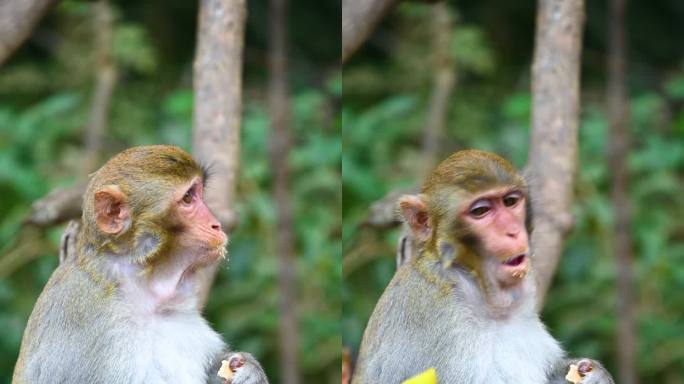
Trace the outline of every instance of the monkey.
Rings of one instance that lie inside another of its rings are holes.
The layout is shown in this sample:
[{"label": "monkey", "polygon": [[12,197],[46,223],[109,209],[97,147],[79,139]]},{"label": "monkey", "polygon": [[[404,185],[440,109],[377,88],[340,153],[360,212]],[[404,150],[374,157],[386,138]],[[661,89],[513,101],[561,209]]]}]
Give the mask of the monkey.
[{"label": "monkey", "polygon": [[228,360],[233,374],[230,384],[267,384],[268,380],[260,364],[250,353],[232,352],[201,315],[198,306],[198,271],[224,258],[227,236],[204,202],[203,193],[208,176],[206,170],[181,148],[168,145],[154,145],[130,148],[120,153],[91,175],[83,200],[81,228],[70,226],[70,235],[65,237],[59,266],[54,271],[37,301],[27,324],[13,376],[13,383],[229,383],[216,375],[223,360]]},{"label": "monkey", "polygon": [[78,233],[80,229],[80,222],[71,219],[68,223],[61,237],[60,242],[59,261],[61,265],[66,262],[68,258],[75,258],[76,252],[76,246]]},{"label": "monkey", "polygon": [[403,265],[411,262],[413,258],[417,256],[416,243],[414,239],[406,225],[402,225],[402,231],[399,238],[397,243],[396,256],[396,268],[398,269]]},{"label": "monkey", "polygon": [[399,383],[430,368],[436,368],[439,384],[483,384],[524,383],[528,384],[564,383],[570,364],[578,365],[583,384],[612,384],[614,380],[597,360],[567,358],[559,343],[548,333],[535,308],[535,286],[528,238],[532,229],[532,214],[527,183],[509,162],[494,154],[477,150],[462,150],[453,154],[437,166],[427,178],[419,194],[401,196],[398,207],[415,243],[408,247],[403,236],[399,248],[409,253],[398,261],[399,267],[375,307],[363,335],[353,384]]}]

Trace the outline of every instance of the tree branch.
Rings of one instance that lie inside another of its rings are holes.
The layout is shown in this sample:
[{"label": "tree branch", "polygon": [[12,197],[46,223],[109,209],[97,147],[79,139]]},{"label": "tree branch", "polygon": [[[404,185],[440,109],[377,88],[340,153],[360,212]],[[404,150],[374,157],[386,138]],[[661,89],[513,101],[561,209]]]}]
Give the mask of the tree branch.
[{"label": "tree branch", "polygon": [[299,329],[297,321],[297,294],[296,279],[297,263],[294,246],[294,226],[292,208],[292,198],[290,190],[290,170],[288,159],[291,148],[290,116],[287,74],[287,46],[286,41],[287,31],[286,22],[288,5],[286,0],[270,0],[269,70],[270,74],[269,85],[269,103],[271,119],[271,144],[270,152],[271,168],[274,173],[274,197],[277,209],[276,237],[278,258],[279,309],[280,317],[279,325],[280,357],[283,384],[296,384],[300,382],[298,369]]},{"label": "tree branch", "polygon": [[4,0],[0,2],[0,65],[6,61],[12,54],[30,35],[37,23],[55,1],[56,0]]},{"label": "tree branch", "polygon": [[57,188],[44,197],[36,201],[32,205],[31,210],[23,222],[40,227],[47,227],[61,224],[73,219],[79,219],[81,215],[82,198],[87,186],[87,182],[82,182],[71,187],[65,188]]},{"label": "tree branch", "polygon": [[111,104],[111,100],[116,83],[116,68],[112,53],[113,43],[113,17],[110,5],[107,0],[99,0],[95,5],[95,17],[96,21],[94,25],[96,37],[96,54],[97,58],[96,79],[89,121],[86,129],[85,150],[84,160],[82,164],[82,174],[86,176],[98,167],[102,143],[102,136],[107,130],[107,121]]},{"label": "tree branch", "polygon": [[382,17],[394,4],[397,0],[342,0],[342,63],[346,62],[353,54],[367,39],[376,25]]},{"label": "tree branch", "polygon": [[455,64],[451,54],[451,41],[453,29],[453,20],[447,3],[441,2],[432,5],[433,33],[433,66],[434,70],[432,91],[427,124],[424,131],[423,142],[423,167],[420,175],[424,177],[436,166],[439,149],[439,144],[443,139],[450,97],[456,82],[455,69]]},{"label": "tree branch", "polygon": [[626,0],[610,0],[609,5],[608,22],[608,75],[607,98],[609,114],[610,136],[610,155],[608,161],[612,177],[612,188],[611,195],[613,203],[614,225],[613,248],[617,270],[618,300],[617,312],[618,322],[618,350],[619,382],[623,384],[637,384],[637,375],[635,367],[636,345],[636,329],[634,316],[633,279],[632,267],[633,263],[631,206],[628,193],[629,187],[629,178],[627,166],[627,157],[630,145],[629,120],[629,106],[627,98],[626,82],[626,29],[625,24]]}]

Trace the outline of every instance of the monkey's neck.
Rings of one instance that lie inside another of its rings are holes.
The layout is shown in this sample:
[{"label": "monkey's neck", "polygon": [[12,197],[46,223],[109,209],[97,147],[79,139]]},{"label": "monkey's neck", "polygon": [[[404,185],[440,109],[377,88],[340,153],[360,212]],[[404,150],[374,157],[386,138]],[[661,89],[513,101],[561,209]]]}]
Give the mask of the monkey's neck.
[{"label": "monkey's neck", "polygon": [[145,314],[167,314],[175,312],[188,312],[197,311],[197,304],[198,280],[196,276],[195,269],[189,261],[190,256],[176,255],[171,255],[152,265],[141,265],[122,255],[100,257],[101,263],[99,270],[104,271],[108,279],[113,280],[117,288],[117,294],[121,295],[124,302],[130,303],[133,311]]}]

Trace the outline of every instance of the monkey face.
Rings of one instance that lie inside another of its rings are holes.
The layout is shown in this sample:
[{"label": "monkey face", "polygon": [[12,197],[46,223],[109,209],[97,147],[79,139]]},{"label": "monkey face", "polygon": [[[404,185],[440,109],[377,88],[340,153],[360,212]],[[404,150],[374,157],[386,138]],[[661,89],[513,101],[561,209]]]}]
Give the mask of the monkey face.
[{"label": "monkey face", "polygon": [[196,177],[188,183],[177,189],[174,199],[174,215],[179,227],[182,228],[177,239],[177,246],[197,252],[200,262],[211,262],[224,255],[227,238],[226,234],[222,231],[220,223],[211,212],[203,200],[203,194],[204,186],[200,177]]},{"label": "monkey face", "polygon": [[465,270],[475,277],[490,307],[507,311],[519,302],[527,286],[525,277],[529,268],[529,244],[526,223],[528,218],[527,189],[525,181],[508,161],[494,154],[475,150],[458,151],[445,160],[430,174],[422,188],[421,194],[404,196],[399,201],[399,208],[421,250],[418,258],[425,257],[439,259],[443,267],[460,271]]},{"label": "monkey face", "polygon": [[189,267],[200,267],[212,262],[225,254],[226,237],[219,222],[209,210],[203,199],[204,184],[207,178],[205,170],[185,151],[177,147],[161,145],[131,148],[115,156],[93,175],[84,199],[84,231],[90,233],[88,237],[94,250],[107,247],[108,252],[119,255],[128,254],[135,263],[149,267],[160,262],[168,263],[170,259],[176,259]]},{"label": "monkey face", "polygon": [[468,236],[476,239],[477,252],[480,257],[486,259],[487,268],[493,268],[492,274],[501,287],[507,287],[518,284],[527,273],[529,261],[529,248],[528,235],[525,225],[526,212],[525,207],[527,201],[523,191],[513,188],[504,188],[484,192],[473,199],[462,212],[461,217],[467,229]]}]

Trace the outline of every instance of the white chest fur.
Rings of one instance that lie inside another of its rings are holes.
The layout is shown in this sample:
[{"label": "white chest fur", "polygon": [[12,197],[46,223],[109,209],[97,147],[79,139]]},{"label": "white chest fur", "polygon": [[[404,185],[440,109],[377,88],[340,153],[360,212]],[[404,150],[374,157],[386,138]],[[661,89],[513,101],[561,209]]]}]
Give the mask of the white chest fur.
[{"label": "white chest fur", "polygon": [[143,322],[133,325],[132,330],[136,335],[137,343],[134,354],[129,355],[130,366],[136,367],[132,382],[139,383],[205,383],[207,370],[219,358],[224,345],[220,338],[197,313],[176,313],[172,314],[159,314],[149,317]]},{"label": "white chest fur", "polygon": [[515,382],[520,383],[546,383],[549,371],[559,359],[563,357],[563,352],[558,344],[548,333],[541,322],[536,318],[525,317],[503,322],[490,322],[482,331],[478,340],[475,344],[471,358],[478,362],[474,365],[481,368],[475,372],[471,382],[480,383],[502,384]]}]

